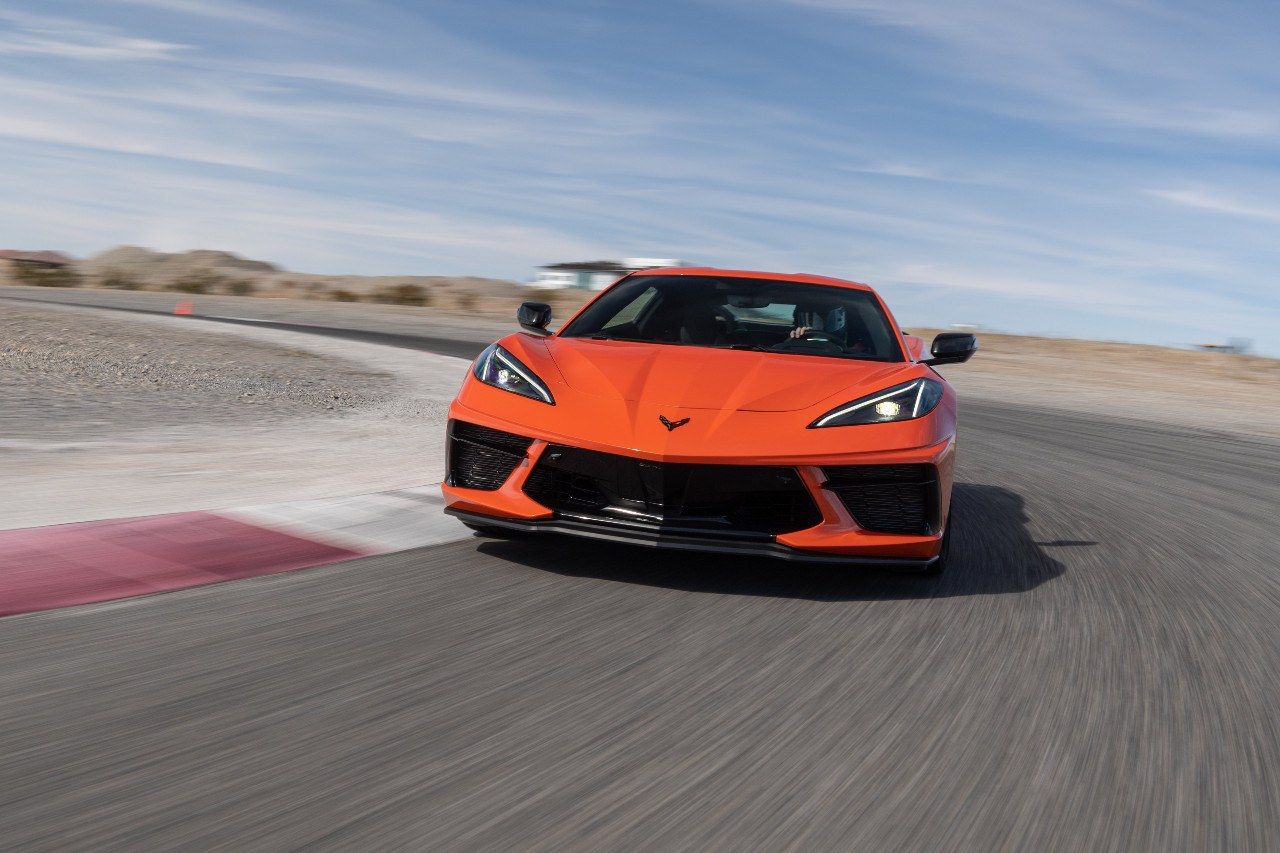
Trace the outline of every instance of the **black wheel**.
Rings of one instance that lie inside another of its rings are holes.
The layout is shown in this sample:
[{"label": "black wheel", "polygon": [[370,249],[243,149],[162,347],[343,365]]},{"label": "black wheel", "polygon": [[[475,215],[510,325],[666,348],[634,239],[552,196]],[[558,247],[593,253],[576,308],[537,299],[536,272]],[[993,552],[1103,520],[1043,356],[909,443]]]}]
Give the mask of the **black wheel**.
[{"label": "black wheel", "polygon": [[946,569],[950,554],[951,548],[951,524],[949,518],[948,523],[942,539],[942,545],[937,559],[926,569],[921,573],[925,576],[934,577],[943,574]]}]

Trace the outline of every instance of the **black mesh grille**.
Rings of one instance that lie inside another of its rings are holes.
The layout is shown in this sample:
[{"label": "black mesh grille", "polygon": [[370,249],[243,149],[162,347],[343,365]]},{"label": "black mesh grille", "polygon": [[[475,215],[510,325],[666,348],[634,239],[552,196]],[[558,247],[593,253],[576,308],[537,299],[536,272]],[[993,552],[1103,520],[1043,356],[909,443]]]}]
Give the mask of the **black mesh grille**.
[{"label": "black mesh grille", "polygon": [[827,467],[823,469],[827,479],[823,486],[837,495],[860,527],[869,531],[905,534],[928,535],[935,533],[938,521],[939,495],[936,467],[926,464]]},{"label": "black mesh grille", "polygon": [[528,438],[461,421],[449,421],[448,461],[449,483],[454,486],[494,491],[502,485],[524,456],[531,442]]},{"label": "black mesh grille", "polygon": [[654,528],[726,535],[768,537],[813,526],[822,518],[795,469],[775,466],[703,465],[655,462],[555,445],[547,447],[525,485],[525,492],[536,501],[564,515]]}]

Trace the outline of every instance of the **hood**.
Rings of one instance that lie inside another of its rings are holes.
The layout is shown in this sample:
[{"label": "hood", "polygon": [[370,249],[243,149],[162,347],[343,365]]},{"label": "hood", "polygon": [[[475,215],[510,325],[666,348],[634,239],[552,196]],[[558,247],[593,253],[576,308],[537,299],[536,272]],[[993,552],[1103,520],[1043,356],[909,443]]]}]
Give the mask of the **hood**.
[{"label": "hood", "polygon": [[771,412],[800,411],[838,394],[857,396],[890,384],[895,375],[910,367],[910,363],[893,363],[688,346],[553,337],[545,339],[545,345],[567,385],[581,393],[613,400],[637,401],[680,408]]}]

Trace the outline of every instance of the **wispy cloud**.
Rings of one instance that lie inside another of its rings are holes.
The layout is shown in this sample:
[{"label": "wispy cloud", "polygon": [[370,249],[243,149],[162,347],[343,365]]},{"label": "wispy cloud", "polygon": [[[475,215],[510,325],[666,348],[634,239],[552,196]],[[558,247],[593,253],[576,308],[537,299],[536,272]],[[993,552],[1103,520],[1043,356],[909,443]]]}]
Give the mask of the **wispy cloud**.
[{"label": "wispy cloud", "polygon": [[849,171],[865,174],[926,180],[948,180],[932,168],[915,164],[888,162],[890,163],[877,163],[860,166],[850,166],[842,167]]},{"label": "wispy cloud", "polygon": [[91,252],[122,241],[173,249],[214,245],[310,271],[451,272],[524,277],[536,263],[593,255],[662,255],[726,265],[825,272],[883,284],[907,321],[972,320],[1049,331],[1143,336],[1165,341],[1255,331],[1280,321],[1269,275],[1276,259],[1259,232],[1280,220],[1270,203],[1280,70],[1258,59],[1266,38],[1197,8],[1127,0],[785,0],[753,5],[720,0],[680,5],[678,28],[669,25],[676,6],[567,3],[429,6],[401,0],[316,5],[188,0],[12,0],[0,12],[0,151],[8,176],[0,213],[9,241]]},{"label": "wispy cloud", "polygon": [[1242,201],[1210,190],[1200,189],[1157,189],[1148,191],[1153,196],[1180,206],[1232,216],[1269,222],[1280,223],[1280,206],[1258,204]]},{"label": "wispy cloud", "polygon": [[98,0],[103,3],[143,7],[162,12],[288,30],[298,29],[300,19],[295,15],[285,14],[234,0]]},{"label": "wispy cloud", "polygon": [[29,14],[10,9],[0,11],[0,21],[5,26],[0,31],[0,54],[40,56],[79,60],[108,61],[135,61],[164,60],[187,47],[181,44],[124,34],[113,28],[93,25],[74,19]]},{"label": "wispy cloud", "polygon": [[[0,217],[42,220],[48,227],[82,229],[100,240],[117,242],[116,234],[129,233],[138,242],[172,252],[217,245],[255,257],[271,258],[299,271],[321,272],[478,274],[473,258],[485,255],[493,264],[522,266],[530,256],[568,257],[607,254],[609,246],[556,229],[508,221],[501,216],[461,215],[455,211],[353,198],[336,198],[329,194],[254,181],[184,175],[159,161],[106,179],[98,175],[93,208],[112,210],[111,222],[87,213],[78,186],[95,177],[93,165],[65,159],[48,167],[29,170],[17,182],[25,192],[38,185],[45,200],[38,210],[31,210],[14,197],[0,198]],[[369,246],[377,246],[378,258],[368,258]]]},{"label": "wispy cloud", "polygon": [[[983,294],[1031,306],[1052,305],[1055,311],[1077,314],[1084,308],[1086,312],[1104,312],[1113,319],[1120,319],[1127,331],[1115,336],[1130,339],[1138,337],[1143,324],[1160,323],[1191,328],[1196,324],[1190,318],[1198,313],[1239,330],[1259,331],[1264,327],[1257,322],[1258,304],[1254,300],[1182,287],[1150,284],[1129,280],[1123,288],[1109,286],[1104,279],[1071,278],[1067,279],[1039,278],[1033,271],[1005,274],[954,264],[907,264],[880,270],[880,283],[887,288],[905,285],[913,289],[922,289],[934,300],[957,294]],[[1056,325],[1049,316],[1042,314],[1034,319],[1024,320],[1024,327],[1038,330],[1051,329]],[[1081,336],[1078,331],[1058,327],[1059,332]]]},{"label": "wispy cloud", "polygon": [[441,101],[494,110],[511,110],[554,113],[576,113],[585,111],[589,107],[566,99],[549,97],[544,94],[470,85],[457,85],[373,66],[349,66],[319,63],[257,63],[246,66],[265,75],[357,89],[370,93],[407,99]]},{"label": "wispy cloud", "polygon": [[80,60],[153,60],[167,58],[175,52],[183,49],[182,45],[148,39],[120,37],[81,33],[52,33],[46,34],[31,33],[15,36],[0,44],[0,53],[52,56]]},{"label": "wispy cloud", "polygon": [[[989,0],[973,4],[945,0],[785,0],[791,3],[923,37],[925,44],[905,38],[889,43],[918,62],[944,63],[949,69],[993,88],[989,94],[970,93],[970,102],[993,110],[1055,122],[1137,130],[1153,130],[1232,139],[1275,138],[1280,132],[1273,95],[1280,76],[1257,73],[1269,51],[1267,35],[1231,25],[1231,16],[1218,10],[1180,11],[1163,5],[1115,0]],[[1222,37],[1234,45],[1234,53],[1208,53],[1205,46]],[[1240,63],[1255,58],[1254,73],[1244,77]]]},{"label": "wispy cloud", "polygon": [[887,281],[944,289],[956,289],[991,294],[1034,302],[1049,302],[1075,305],[1085,301],[1111,309],[1142,306],[1143,300],[1124,291],[1087,281],[1059,281],[1038,279],[1024,274],[1018,275],[1001,274],[938,264],[905,264],[883,271]]},{"label": "wispy cloud", "polygon": [[277,171],[281,166],[261,151],[232,140],[221,140],[202,133],[178,112],[128,104],[112,91],[81,91],[74,87],[0,76],[4,114],[0,118],[0,137],[101,151],[257,170]]},{"label": "wispy cloud", "polygon": [[[455,83],[377,66],[355,66],[327,63],[251,62],[238,67],[268,80],[282,80],[324,91],[336,98],[364,98],[361,108],[369,117],[405,127],[416,126],[415,135],[430,139],[459,138],[458,127],[480,128],[474,117],[487,116],[483,126],[494,132],[503,127],[507,135],[528,134],[540,135],[540,129],[554,129],[564,144],[650,131],[673,120],[672,112],[642,107],[621,107],[603,99],[556,96],[517,81],[507,81],[502,85],[481,82]],[[452,111],[442,122],[431,123],[432,111],[444,108]],[[415,121],[396,106],[397,102],[418,112]]]}]

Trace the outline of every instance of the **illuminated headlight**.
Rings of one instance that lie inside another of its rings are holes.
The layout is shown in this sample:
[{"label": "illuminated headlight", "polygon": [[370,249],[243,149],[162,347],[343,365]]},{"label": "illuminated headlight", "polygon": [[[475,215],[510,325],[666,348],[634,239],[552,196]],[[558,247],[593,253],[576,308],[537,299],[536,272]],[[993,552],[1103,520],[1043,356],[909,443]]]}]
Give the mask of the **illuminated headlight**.
[{"label": "illuminated headlight", "polygon": [[509,352],[495,343],[483,351],[474,365],[473,374],[480,381],[491,386],[549,404],[554,405],[554,399],[550,391],[540,378]]},{"label": "illuminated headlight", "polygon": [[883,423],[908,420],[921,417],[931,412],[942,398],[943,392],[941,383],[927,378],[921,378],[885,389],[841,406],[825,414],[809,425],[814,428]]}]

